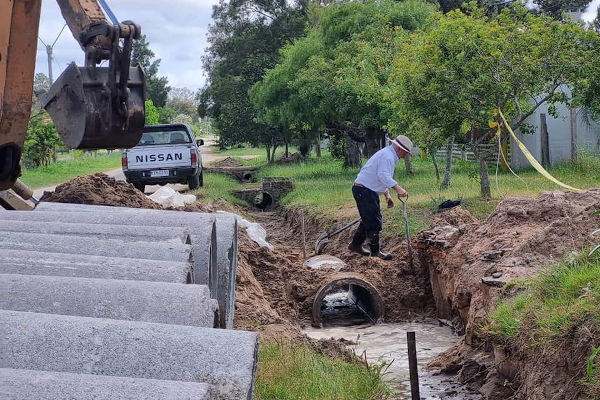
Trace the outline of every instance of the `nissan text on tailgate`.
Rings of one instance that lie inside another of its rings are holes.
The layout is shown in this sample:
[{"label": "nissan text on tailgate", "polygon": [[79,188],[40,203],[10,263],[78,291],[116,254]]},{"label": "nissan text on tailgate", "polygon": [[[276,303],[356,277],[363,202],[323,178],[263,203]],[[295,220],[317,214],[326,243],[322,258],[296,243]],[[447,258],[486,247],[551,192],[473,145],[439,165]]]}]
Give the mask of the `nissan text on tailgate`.
[{"label": "nissan text on tailgate", "polygon": [[203,178],[201,158],[199,146],[203,144],[203,139],[196,141],[192,130],[189,126],[182,124],[171,124],[167,125],[157,125],[144,127],[140,142],[133,148],[123,151],[122,166],[126,181],[132,183],[135,187],[143,192],[146,185],[174,183],[188,184],[190,189],[195,189],[203,185]]}]

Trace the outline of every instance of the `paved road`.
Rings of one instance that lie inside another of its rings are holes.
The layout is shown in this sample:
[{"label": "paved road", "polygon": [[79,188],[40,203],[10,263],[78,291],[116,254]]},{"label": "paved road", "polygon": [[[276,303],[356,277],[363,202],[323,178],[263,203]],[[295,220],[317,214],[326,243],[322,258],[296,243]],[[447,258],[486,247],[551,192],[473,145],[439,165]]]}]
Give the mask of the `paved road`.
[{"label": "paved road", "polygon": [[[214,154],[211,147],[216,144],[216,137],[211,137],[204,139],[205,144],[201,148],[202,159],[203,165],[207,165],[208,163],[224,159],[226,156]],[[118,168],[102,172],[118,180],[125,181],[125,177],[121,168]],[[42,196],[45,191],[54,191],[56,185],[34,189],[34,196],[38,198]],[[168,186],[180,192],[188,190],[188,186],[180,184],[168,184]],[[153,193],[161,187],[160,185],[150,185],[145,187],[145,194],[149,194]]]}]

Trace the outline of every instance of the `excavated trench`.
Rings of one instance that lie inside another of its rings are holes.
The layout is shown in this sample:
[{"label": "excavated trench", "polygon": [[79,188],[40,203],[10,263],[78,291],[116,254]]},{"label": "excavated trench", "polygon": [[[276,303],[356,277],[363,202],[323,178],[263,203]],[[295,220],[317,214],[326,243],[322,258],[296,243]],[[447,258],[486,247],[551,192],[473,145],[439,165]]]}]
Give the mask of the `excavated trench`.
[{"label": "excavated trench", "polygon": [[[269,241],[275,245],[275,250],[270,252],[251,243],[241,245],[240,250],[242,271],[246,264],[252,272],[272,312],[279,317],[266,324],[251,326],[267,337],[286,337],[289,330],[281,326],[286,326],[313,339],[334,339],[342,348],[353,342],[350,348],[360,355],[364,351],[369,363],[377,364],[383,361],[391,363],[384,377],[394,390],[394,398],[406,399],[410,397],[406,343],[406,330],[416,331],[421,382],[422,398],[472,400],[480,398],[468,392],[450,378],[424,371],[424,366],[437,355],[455,345],[459,339],[449,326],[439,326],[435,318],[435,303],[430,284],[428,266],[422,266],[417,258],[413,268],[408,262],[406,243],[401,236],[384,242],[384,247],[396,257],[389,262],[347,253],[347,247],[352,231],[347,231],[332,239],[325,248],[325,254],[304,260],[302,249],[301,213],[273,211],[253,214],[257,222],[266,228]],[[307,257],[313,256],[310,252],[317,237],[324,231],[318,222],[305,217]],[[248,327],[249,320],[238,322],[239,327]]]}]

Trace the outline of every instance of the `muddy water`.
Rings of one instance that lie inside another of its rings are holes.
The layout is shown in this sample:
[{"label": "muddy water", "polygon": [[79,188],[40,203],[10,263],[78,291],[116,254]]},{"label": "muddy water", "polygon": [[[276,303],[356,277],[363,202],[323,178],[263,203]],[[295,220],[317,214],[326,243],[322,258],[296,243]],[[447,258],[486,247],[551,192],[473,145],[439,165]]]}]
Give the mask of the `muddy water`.
[{"label": "muddy water", "polygon": [[480,396],[467,391],[454,381],[452,377],[446,376],[424,371],[424,367],[433,357],[457,343],[459,339],[450,328],[424,323],[405,323],[401,324],[389,324],[350,326],[336,326],[319,329],[315,328],[308,328],[303,331],[310,337],[319,339],[332,337],[336,339],[342,338],[353,341],[358,344],[350,346],[358,355],[365,353],[368,361],[374,364],[384,361],[390,364],[383,376],[384,380],[395,390],[395,398],[402,399],[410,399],[409,375],[406,336],[407,331],[416,331],[417,353],[419,369],[420,391],[421,399],[435,400],[440,399],[471,400],[479,400]]}]

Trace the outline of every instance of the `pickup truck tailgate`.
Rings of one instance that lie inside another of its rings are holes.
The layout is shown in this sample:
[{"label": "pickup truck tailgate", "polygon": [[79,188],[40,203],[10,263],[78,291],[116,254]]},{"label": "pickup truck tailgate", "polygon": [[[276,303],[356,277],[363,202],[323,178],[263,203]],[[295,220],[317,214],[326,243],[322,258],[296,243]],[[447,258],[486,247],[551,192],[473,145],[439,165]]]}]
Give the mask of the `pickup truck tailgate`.
[{"label": "pickup truck tailgate", "polygon": [[191,166],[191,159],[190,148],[182,145],[176,145],[174,146],[148,146],[144,148],[134,148],[127,151],[127,165],[129,170],[140,169],[164,168],[181,167],[187,167]]}]

